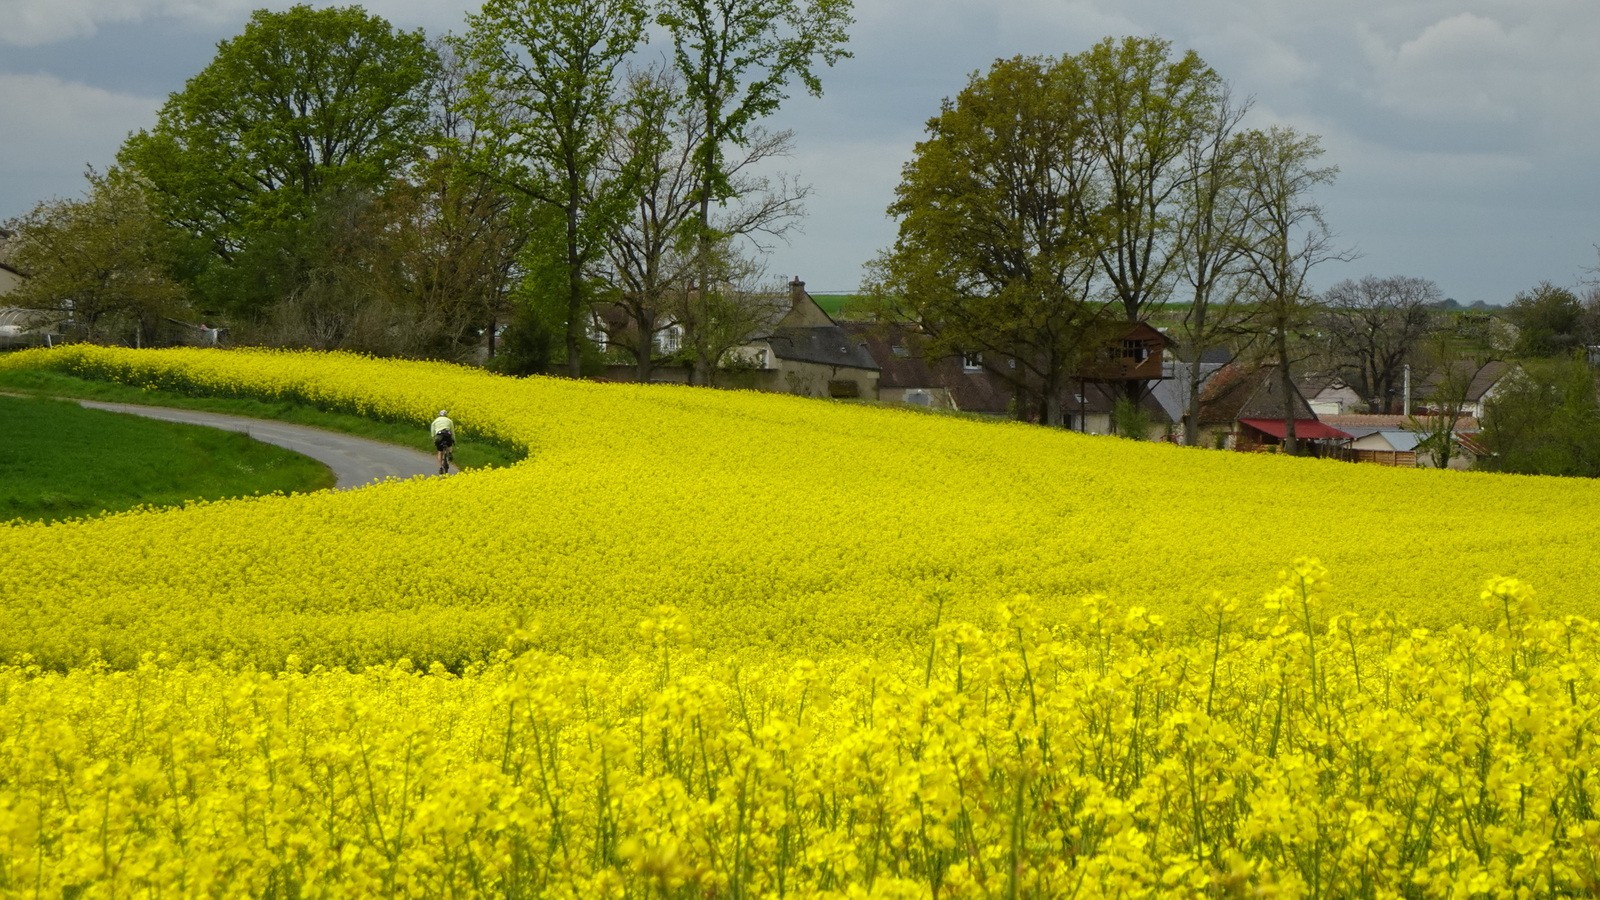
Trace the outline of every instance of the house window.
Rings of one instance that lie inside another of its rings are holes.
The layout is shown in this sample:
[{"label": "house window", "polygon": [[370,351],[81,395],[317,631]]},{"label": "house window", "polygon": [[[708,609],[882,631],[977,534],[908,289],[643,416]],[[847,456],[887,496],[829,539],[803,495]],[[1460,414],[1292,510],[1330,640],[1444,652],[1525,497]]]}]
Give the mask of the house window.
[{"label": "house window", "polygon": [[661,355],[669,355],[680,351],[683,334],[683,328],[676,323],[671,323],[659,330],[655,335],[653,341],[657,353]]},{"label": "house window", "polygon": [[974,351],[972,352],[964,352],[962,356],[962,362],[963,370],[967,372],[973,372],[982,370],[983,365],[981,352]]},{"label": "house window", "polygon": [[908,358],[910,354],[909,348],[900,344],[894,344],[891,349],[894,357],[901,358]]},{"label": "house window", "polygon": [[588,323],[587,336],[603,353],[607,348],[607,335],[602,321],[598,314],[592,312]]},{"label": "house window", "polygon": [[1142,362],[1148,357],[1148,349],[1143,341],[1125,338],[1122,342],[1122,355],[1124,359],[1131,359],[1136,362]]}]

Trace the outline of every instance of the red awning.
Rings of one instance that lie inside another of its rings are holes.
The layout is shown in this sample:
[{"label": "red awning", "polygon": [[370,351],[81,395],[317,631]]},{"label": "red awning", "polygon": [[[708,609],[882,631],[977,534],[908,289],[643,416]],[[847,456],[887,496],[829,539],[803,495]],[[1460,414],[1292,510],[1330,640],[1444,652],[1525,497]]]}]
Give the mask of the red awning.
[{"label": "red awning", "polygon": [[[1314,419],[1297,419],[1295,423],[1296,439],[1323,440],[1351,440],[1353,436]],[[1240,423],[1280,439],[1285,438],[1285,422],[1281,419],[1239,419]]]}]

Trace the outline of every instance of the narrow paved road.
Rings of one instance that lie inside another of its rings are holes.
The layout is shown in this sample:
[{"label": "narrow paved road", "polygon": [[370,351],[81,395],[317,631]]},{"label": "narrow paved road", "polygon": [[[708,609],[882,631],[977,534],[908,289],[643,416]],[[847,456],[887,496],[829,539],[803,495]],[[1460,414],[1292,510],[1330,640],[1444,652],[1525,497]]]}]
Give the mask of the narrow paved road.
[{"label": "narrow paved road", "polygon": [[283,447],[322,462],[335,473],[337,489],[355,488],[389,477],[405,478],[425,474],[436,474],[437,466],[433,454],[367,439],[300,425],[192,410],[81,400],[80,404],[85,407],[170,421],[242,432],[257,440]]}]

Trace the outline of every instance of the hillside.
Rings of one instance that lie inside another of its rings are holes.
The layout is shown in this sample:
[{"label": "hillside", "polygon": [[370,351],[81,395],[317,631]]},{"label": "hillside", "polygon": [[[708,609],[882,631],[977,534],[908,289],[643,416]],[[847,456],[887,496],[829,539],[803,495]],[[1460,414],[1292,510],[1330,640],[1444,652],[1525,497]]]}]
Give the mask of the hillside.
[{"label": "hillside", "polygon": [[407,657],[458,665],[492,651],[515,622],[537,627],[541,647],[582,654],[613,653],[639,620],[662,603],[678,607],[705,648],[763,646],[780,655],[825,655],[862,647],[916,645],[937,613],[983,621],[999,600],[1027,593],[1057,618],[1089,593],[1147,606],[1182,624],[1216,591],[1252,603],[1297,556],[1317,556],[1332,572],[1331,607],[1443,626],[1479,615],[1475,598],[1485,578],[1504,574],[1535,583],[1550,611],[1583,611],[1600,585],[1600,572],[1583,527],[1600,515],[1600,484],[1360,466],[1310,460],[1236,455],[759,394],[497,377],[466,368],[339,356],[191,351],[132,352],[88,347],[8,357],[3,364],[61,367],[79,374],[196,392],[298,399],[381,418],[419,422],[445,406],[469,433],[529,447],[529,460],[508,469],[453,479],[392,483],[356,492],[227,502],[50,527],[11,526],[0,531],[0,552],[20,574],[0,586],[0,654],[70,665],[91,647],[124,666],[156,647],[185,656],[231,653],[269,665],[292,653],[311,663],[361,664]]}]

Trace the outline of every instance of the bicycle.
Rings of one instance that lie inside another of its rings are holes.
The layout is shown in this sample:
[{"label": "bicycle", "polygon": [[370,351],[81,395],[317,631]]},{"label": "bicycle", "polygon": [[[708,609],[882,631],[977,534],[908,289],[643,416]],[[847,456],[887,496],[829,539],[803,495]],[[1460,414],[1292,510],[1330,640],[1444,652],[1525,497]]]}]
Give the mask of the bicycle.
[{"label": "bicycle", "polygon": [[441,454],[441,465],[439,471],[439,475],[447,475],[453,460],[453,443],[442,449]]}]

